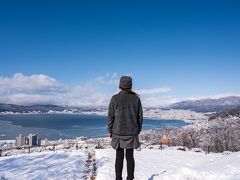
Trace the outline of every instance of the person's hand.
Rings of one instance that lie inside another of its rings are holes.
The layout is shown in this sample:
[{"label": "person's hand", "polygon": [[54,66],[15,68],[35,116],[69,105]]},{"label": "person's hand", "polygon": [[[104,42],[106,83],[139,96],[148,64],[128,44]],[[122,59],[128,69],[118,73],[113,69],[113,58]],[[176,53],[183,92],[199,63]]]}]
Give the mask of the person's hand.
[{"label": "person's hand", "polygon": [[109,138],[112,138],[112,133],[109,133]]}]

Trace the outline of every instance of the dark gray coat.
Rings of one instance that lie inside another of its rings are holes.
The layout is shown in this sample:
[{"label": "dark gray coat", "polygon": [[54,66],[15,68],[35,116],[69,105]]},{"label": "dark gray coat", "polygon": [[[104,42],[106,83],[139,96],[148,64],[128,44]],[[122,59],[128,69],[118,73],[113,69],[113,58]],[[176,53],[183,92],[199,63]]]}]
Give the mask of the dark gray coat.
[{"label": "dark gray coat", "polygon": [[142,128],[143,118],[143,112],[141,103],[140,99],[137,95],[132,93],[125,90],[121,90],[117,95],[112,96],[111,100],[109,104],[108,115],[108,132],[116,135],[125,136],[135,136],[139,134]]}]

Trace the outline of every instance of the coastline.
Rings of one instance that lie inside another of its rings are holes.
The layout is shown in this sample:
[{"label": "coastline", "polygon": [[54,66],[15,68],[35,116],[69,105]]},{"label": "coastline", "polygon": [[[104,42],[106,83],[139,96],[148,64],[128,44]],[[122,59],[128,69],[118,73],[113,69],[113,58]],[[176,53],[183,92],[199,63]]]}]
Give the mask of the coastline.
[{"label": "coastline", "polygon": [[[204,120],[208,119],[208,115],[212,113],[202,113],[196,112],[189,110],[184,110],[180,109],[180,110],[171,109],[167,110],[157,109],[153,109],[147,110],[149,109],[144,109],[144,113],[143,111],[144,117],[145,119],[158,120],[181,120],[187,122],[189,122],[197,120]],[[36,115],[41,114],[52,115],[56,114],[65,115],[84,115],[89,116],[87,115],[94,116],[107,117],[107,111],[85,111],[81,112],[65,111],[57,111],[41,112],[34,111],[30,112],[25,112],[21,113],[17,112],[0,112],[0,116],[3,115],[23,115]]]},{"label": "coastline", "polygon": [[[102,128],[103,121],[107,118],[105,115],[96,113],[65,113],[61,112],[57,113],[37,113],[29,112],[27,113],[3,113],[5,114],[0,113],[0,122],[3,126],[0,129],[0,135],[2,134],[4,136],[0,136],[0,140],[10,139],[14,139],[19,133],[25,135],[30,133],[37,134],[43,138],[47,138],[51,140],[64,139],[70,139],[74,138],[78,136],[85,136],[91,138],[95,138],[108,136],[103,132]],[[82,116],[81,120],[83,123],[85,115],[87,119],[91,119],[91,116],[95,117],[97,124],[93,125],[93,129],[97,129],[91,132],[86,130],[90,128],[84,128],[84,126],[80,126],[81,123],[76,125],[73,121],[69,122],[70,124],[64,129],[52,126],[47,127],[41,126],[37,126],[39,127],[29,125],[21,124],[22,119],[21,115],[25,116],[26,120],[29,120],[33,117],[27,115],[36,115],[34,119],[41,121],[43,117],[38,117],[38,115],[46,116],[43,120],[43,125],[45,121],[47,123],[47,118],[55,119],[55,123],[57,123],[58,117],[62,115],[66,115],[69,120],[73,117],[73,118],[78,119],[78,117],[74,117],[74,115],[78,115]],[[148,113],[144,118],[144,121],[147,122],[144,130],[160,128],[162,126],[171,126],[175,127],[184,126],[193,123],[197,123],[199,120],[186,119],[173,117],[173,120],[168,117],[156,116],[156,113],[154,113],[154,116]],[[13,121],[11,121],[11,116],[15,116]],[[21,121],[18,124],[18,115]],[[97,117],[101,117],[98,122]],[[3,118],[9,116],[7,119]],[[161,121],[159,123],[156,121]],[[185,117],[187,116],[182,116]]]}]

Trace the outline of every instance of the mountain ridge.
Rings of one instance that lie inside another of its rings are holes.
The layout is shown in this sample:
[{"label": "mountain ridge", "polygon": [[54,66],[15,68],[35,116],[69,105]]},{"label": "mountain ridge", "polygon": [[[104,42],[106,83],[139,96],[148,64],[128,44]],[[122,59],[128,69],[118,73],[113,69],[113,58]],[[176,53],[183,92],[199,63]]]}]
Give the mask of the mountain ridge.
[{"label": "mountain ridge", "polygon": [[214,114],[210,116],[209,120],[211,120],[221,118],[237,117],[240,117],[240,106],[237,107],[232,109],[225,110],[217,113],[214,113]]},{"label": "mountain ridge", "polygon": [[[157,109],[161,109],[165,110],[174,109],[189,110],[197,112],[207,113],[208,112],[220,112],[226,110],[235,108],[239,106],[240,106],[240,96],[230,96],[226,97],[217,99],[203,99],[191,101],[183,101],[172,104],[170,106],[163,108],[156,108]],[[70,111],[74,113],[75,112],[90,111],[103,111],[101,110],[107,111],[107,107],[73,107],[63,106],[50,104],[42,105],[44,104],[28,105],[22,105],[10,104],[0,103],[0,112],[6,112],[21,113],[34,112],[34,111],[42,113],[46,113],[50,111],[56,111],[61,112]],[[152,108],[144,107],[147,109],[155,109],[153,108]]]},{"label": "mountain ridge", "polygon": [[225,97],[216,99],[208,99],[192,100],[178,102],[173,104],[169,106],[169,108],[174,109],[178,109],[191,110],[197,112],[219,112],[223,110],[235,108],[234,107],[240,106],[240,96],[229,96]]},{"label": "mountain ridge", "polygon": [[55,111],[63,111],[69,108],[61,106],[49,104],[50,105],[40,105],[42,104],[36,105],[24,105],[8,104],[0,103],[0,112],[8,112],[6,111],[17,113],[21,113],[33,111],[39,111],[43,113],[49,112],[50,110]]}]

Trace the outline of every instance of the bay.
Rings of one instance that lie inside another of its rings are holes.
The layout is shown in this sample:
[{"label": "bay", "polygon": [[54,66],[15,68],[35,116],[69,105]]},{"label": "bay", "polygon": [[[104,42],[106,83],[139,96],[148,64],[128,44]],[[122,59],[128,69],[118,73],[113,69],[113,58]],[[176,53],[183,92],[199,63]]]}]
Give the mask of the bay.
[{"label": "bay", "polygon": [[[0,115],[0,140],[6,140],[13,139],[20,134],[27,135],[31,133],[36,134],[41,138],[47,138],[51,140],[64,139],[74,138],[79,136],[94,137],[107,137],[107,117],[103,116],[93,115],[71,114],[11,114],[9,115]],[[161,119],[157,120],[149,119],[144,119],[143,126],[143,130],[153,129],[165,127],[180,127],[189,123],[181,120],[165,120]]]}]

